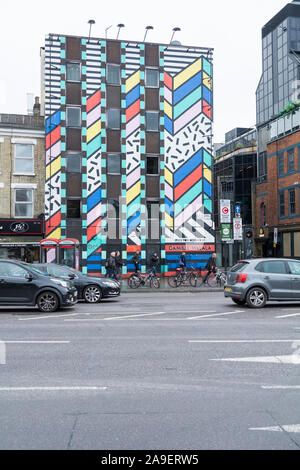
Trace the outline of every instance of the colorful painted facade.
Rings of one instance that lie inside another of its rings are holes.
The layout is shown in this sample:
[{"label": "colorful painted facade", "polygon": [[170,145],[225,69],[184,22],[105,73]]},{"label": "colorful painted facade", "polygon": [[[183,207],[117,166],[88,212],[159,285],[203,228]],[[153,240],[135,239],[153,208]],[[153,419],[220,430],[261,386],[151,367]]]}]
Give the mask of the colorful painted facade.
[{"label": "colorful painted facade", "polygon": [[[212,152],[213,98],[213,80],[212,49],[112,41],[82,38],[70,39],[80,41],[80,56],[72,57],[72,49],[68,44],[70,37],[51,35],[46,38],[45,55],[46,173],[46,229],[48,238],[66,238],[72,235],[67,212],[68,196],[68,174],[66,163],[70,146],[66,116],[68,106],[74,106],[68,102],[66,68],[68,63],[80,63],[81,102],[79,106],[81,115],[81,203],[80,226],[81,261],[83,271],[89,274],[99,275],[105,272],[105,262],[111,250],[119,246],[124,262],[123,274],[130,272],[133,267],[130,262],[132,253],[139,249],[141,253],[143,272],[147,267],[147,257],[152,249],[160,252],[162,274],[175,271],[181,251],[186,251],[188,263],[197,267],[203,266],[215,247],[213,220]],[[107,124],[108,99],[107,66],[110,62],[107,55],[108,42],[120,44],[120,73],[120,153],[119,230],[118,241],[109,240],[107,203],[109,198],[108,154],[112,151],[107,147],[109,130]],[[147,157],[153,152],[148,147],[149,138],[157,138],[159,164],[157,173],[158,187],[155,199],[159,206],[159,239],[152,243],[148,236],[148,221],[147,204],[153,200],[148,193]],[[145,76],[149,68],[158,72],[158,127],[156,132],[149,134],[147,127],[148,89]],[[149,46],[158,53],[157,63],[149,65],[148,50]]]}]

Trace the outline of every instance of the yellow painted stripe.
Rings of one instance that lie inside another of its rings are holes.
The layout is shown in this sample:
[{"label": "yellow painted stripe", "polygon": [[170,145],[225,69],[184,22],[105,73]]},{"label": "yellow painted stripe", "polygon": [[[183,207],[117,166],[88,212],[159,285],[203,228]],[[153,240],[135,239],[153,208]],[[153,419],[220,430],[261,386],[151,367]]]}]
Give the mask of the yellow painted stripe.
[{"label": "yellow painted stripe", "polygon": [[100,120],[96,122],[93,125],[87,129],[87,142],[89,142],[97,135],[101,132],[101,120]]},{"label": "yellow painted stripe", "polygon": [[167,213],[165,213],[165,223],[167,227],[172,229],[173,230],[174,225],[174,221],[172,217]]},{"label": "yellow painted stripe", "polygon": [[212,183],[212,171],[209,169],[205,167],[204,170],[204,178],[211,183]]},{"label": "yellow painted stripe", "polygon": [[47,181],[53,176],[60,170],[61,170],[61,158],[60,156],[57,158],[50,164],[46,167],[46,181]]},{"label": "yellow painted stripe", "polygon": [[59,239],[60,241],[61,237],[61,228],[59,227],[51,233],[47,238],[52,238]]},{"label": "yellow painted stripe", "polygon": [[197,73],[202,69],[202,59],[200,58],[195,62],[188,67],[175,77],[174,78],[174,90],[175,90],[193,76]]},{"label": "yellow painted stripe", "polygon": [[212,88],[212,80],[210,76],[209,78],[209,74],[208,76],[203,70],[203,83],[207,88],[211,90]]},{"label": "yellow painted stripe", "polygon": [[171,105],[166,101],[164,101],[164,111],[167,116],[172,120],[173,119],[172,114],[172,109],[173,109]]},{"label": "yellow painted stripe", "polygon": [[128,93],[136,86],[140,83],[140,72],[139,70],[130,77],[126,80],[126,93]]},{"label": "yellow painted stripe", "polygon": [[166,168],[165,169],[165,179],[169,184],[172,188],[173,186],[173,176],[171,172]]},{"label": "yellow painted stripe", "polygon": [[140,194],[141,190],[141,184],[139,180],[131,189],[127,191],[127,204],[129,204]]}]

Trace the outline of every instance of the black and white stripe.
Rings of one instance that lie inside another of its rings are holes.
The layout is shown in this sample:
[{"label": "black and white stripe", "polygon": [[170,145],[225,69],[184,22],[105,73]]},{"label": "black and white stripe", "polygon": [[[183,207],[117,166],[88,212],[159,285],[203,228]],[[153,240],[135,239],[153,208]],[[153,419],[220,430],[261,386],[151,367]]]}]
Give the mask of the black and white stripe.
[{"label": "black and white stripe", "polygon": [[191,48],[190,50],[187,48],[170,46],[165,48],[164,53],[164,57],[165,71],[171,75],[175,75],[177,74],[200,58],[202,56],[206,57],[210,60],[212,60],[212,55],[209,50],[197,49]]},{"label": "black and white stripe", "polygon": [[128,43],[126,46],[126,77],[130,76],[135,72],[140,69],[140,51],[139,44],[135,43]]},{"label": "black and white stripe", "polygon": [[52,35],[46,37],[45,42],[45,50],[44,71],[45,103],[45,114],[46,118],[50,116],[60,108],[61,104],[61,88],[60,84],[61,78],[61,44],[58,36],[50,36]]},{"label": "black and white stripe", "polygon": [[92,94],[96,91],[101,87],[101,41],[92,39],[86,43],[86,71],[87,93],[88,96]]}]

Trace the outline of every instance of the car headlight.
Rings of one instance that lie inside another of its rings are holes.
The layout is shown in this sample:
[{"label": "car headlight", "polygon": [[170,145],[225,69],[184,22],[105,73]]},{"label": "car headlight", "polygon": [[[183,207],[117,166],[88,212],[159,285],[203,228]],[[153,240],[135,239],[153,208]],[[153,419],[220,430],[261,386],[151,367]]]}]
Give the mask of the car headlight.
[{"label": "car headlight", "polygon": [[59,279],[52,279],[54,278],[50,279],[57,284],[58,284],[65,288],[69,288],[70,286],[71,285],[67,282]]},{"label": "car headlight", "polygon": [[102,283],[106,286],[114,288],[119,286],[118,285],[118,284],[112,281],[105,281]]}]

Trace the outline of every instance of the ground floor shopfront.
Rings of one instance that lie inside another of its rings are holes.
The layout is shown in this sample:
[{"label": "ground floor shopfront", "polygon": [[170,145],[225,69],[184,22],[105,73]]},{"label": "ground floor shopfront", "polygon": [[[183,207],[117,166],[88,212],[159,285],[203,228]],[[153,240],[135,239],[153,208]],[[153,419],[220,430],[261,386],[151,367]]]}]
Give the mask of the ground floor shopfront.
[{"label": "ground floor shopfront", "polygon": [[0,259],[7,259],[24,261],[30,263],[39,263],[41,255],[40,242],[43,238],[44,224],[42,219],[30,219],[26,220],[20,219],[0,219]]}]

